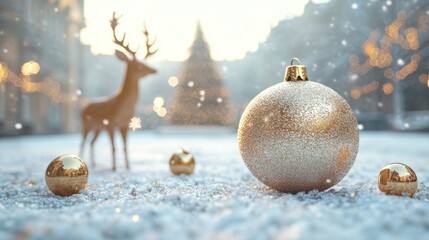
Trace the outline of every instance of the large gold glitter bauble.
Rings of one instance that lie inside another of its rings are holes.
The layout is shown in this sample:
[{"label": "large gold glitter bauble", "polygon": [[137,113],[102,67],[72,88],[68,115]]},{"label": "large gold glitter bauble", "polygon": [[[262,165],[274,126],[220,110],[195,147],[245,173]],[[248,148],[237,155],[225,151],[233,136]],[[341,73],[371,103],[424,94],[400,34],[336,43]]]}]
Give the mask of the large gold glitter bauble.
[{"label": "large gold glitter bauble", "polygon": [[392,195],[399,195],[408,194],[409,196],[413,196],[417,190],[418,186],[417,176],[413,170],[408,166],[404,164],[400,163],[391,163],[386,166],[380,171],[378,179],[378,186],[381,191],[387,194]]},{"label": "large gold glitter bauble", "polygon": [[358,151],[359,137],[359,132],[356,119],[350,107],[344,99],[333,90],[319,83],[308,81],[306,68],[302,65],[293,65],[287,67],[284,81],[266,89],[258,95],[249,103],[241,117],[238,132],[238,141],[242,158],[253,175],[263,183],[279,191],[293,193],[312,190],[316,189],[320,191],[327,189],[339,182],[349,171],[353,164]]},{"label": "large gold glitter bauble", "polygon": [[172,156],[169,162],[170,166],[171,172],[176,175],[185,174],[189,175],[193,173],[195,166],[195,161],[193,155],[187,150],[183,148],[182,148],[178,150],[172,155]]},{"label": "large gold glitter bauble", "polygon": [[86,164],[78,157],[73,155],[62,155],[51,162],[46,169],[45,178],[47,185],[51,192],[59,196],[70,196],[74,194],[79,193],[80,190],[84,189],[88,181],[88,172]]}]

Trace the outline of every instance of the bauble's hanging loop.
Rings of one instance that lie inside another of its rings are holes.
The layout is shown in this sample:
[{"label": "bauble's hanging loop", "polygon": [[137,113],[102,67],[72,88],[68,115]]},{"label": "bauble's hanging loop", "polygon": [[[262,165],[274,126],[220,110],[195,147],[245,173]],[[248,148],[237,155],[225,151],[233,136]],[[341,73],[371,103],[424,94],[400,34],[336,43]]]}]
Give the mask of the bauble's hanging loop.
[{"label": "bauble's hanging loop", "polygon": [[[300,65],[300,62],[298,58],[293,58],[291,61],[291,66],[289,66],[287,67],[285,72],[284,81],[306,81],[310,80],[308,78],[306,66],[302,65]],[[294,60],[295,61],[299,64],[297,65],[293,65]]]}]

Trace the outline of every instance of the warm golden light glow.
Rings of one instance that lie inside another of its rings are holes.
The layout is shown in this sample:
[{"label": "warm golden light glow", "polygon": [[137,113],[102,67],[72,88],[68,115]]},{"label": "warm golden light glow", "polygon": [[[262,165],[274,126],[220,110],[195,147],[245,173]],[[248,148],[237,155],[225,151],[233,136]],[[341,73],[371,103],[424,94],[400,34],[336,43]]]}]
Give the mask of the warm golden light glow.
[{"label": "warm golden light glow", "polygon": [[411,59],[410,63],[404,66],[403,68],[396,72],[395,76],[398,80],[402,80],[406,78],[407,76],[416,71],[420,60],[420,56],[418,54],[414,54],[411,58]]},{"label": "warm golden light glow", "polygon": [[389,94],[393,93],[394,89],[394,87],[393,83],[385,83],[384,85],[383,83],[383,88],[382,88],[385,95],[391,95]]},{"label": "warm golden light glow", "polygon": [[362,89],[362,93],[367,94],[377,89],[379,85],[379,82],[377,81],[372,81],[372,82],[366,85],[361,88]]},{"label": "warm golden light glow", "polygon": [[384,71],[384,76],[389,79],[392,79],[393,78],[395,73],[394,72],[391,68],[389,68]]},{"label": "warm golden light glow", "polygon": [[429,88],[429,74],[423,74],[425,73],[419,75],[419,81],[428,86]]},{"label": "warm golden light glow", "polygon": [[167,113],[167,112],[166,108],[162,107],[158,109],[157,114],[159,117],[165,117]]},{"label": "warm golden light glow", "polygon": [[158,107],[158,108],[163,106],[164,104],[164,99],[161,97],[156,97],[153,102],[154,104],[154,106]]},{"label": "warm golden light glow", "polygon": [[134,222],[140,221],[139,220],[139,216],[137,215],[133,215],[132,220]]},{"label": "warm golden light glow", "polygon": [[153,102],[153,106],[152,108],[154,112],[156,112],[159,117],[165,117],[167,113],[167,110],[164,106],[164,99],[161,97],[156,97]]},{"label": "warm golden light glow", "polygon": [[[275,0],[267,2],[261,1],[251,2],[244,0],[228,0],[208,1],[190,0],[186,1],[132,0],[121,1],[92,0],[84,1],[85,27],[80,33],[81,41],[86,45],[90,45],[93,54],[114,54],[111,36],[105,20],[109,18],[113,10],[124,13],[123,26],[125,31],[132,31],[137,33],[140,29],[140,23],[146,22],[149,29],[152,29],[157,37],[160,49],[153,59],[159,61],[184,61],[189,55],[188,49],[191,44],[197,21],[201,24],[203,29],[207,34],[212,52],[211,56],[217,61],[232,61],[244,58],[248,52],[253,52],[257,50],[260,43],[266,40],[272,28],[276,26],[280,21],[303,15],[305,7],[310,0],[296,1]],[[133,42],[138,42],[139,36],[131,33],[126,35]],[[318,3],[326,2],[329,0],[314,0],[311,2]],[[143,56],[144,50],[136,55]],[[240,20],[236,21],[238,14]],[[59,0],[49,0],[55,2]],[[66,0],[76,2],[80,1]]]},{"label": "warm golden light glow", "polygon": [[[53,103],[60,104],[58,103],[63,103],[71,105],[74,104],[82,104],[86,101],[83,99],[78,100],[75,92],[67,93],[61,91],[61,86],[59,82],[55,81],[48,77],[44,78],[42,82],[32,82],[30,76],[26,75],[22,77],[10,70],[5,63],[0,63],[0,83],[6,82],[8,81],[23,92],[28,93],[41,93],[45,95],[51,99]],[[29,73],[34,74],[40,70],[40,66],[36,63],[30,63],[28,64],[23,64],[23,68],[25,73]]]},{"label": "warm golden light glow", "polygon": [[351,92],[351,97],[354,99],[358,99],[364,94],[368,94],[376,90],[379,86],[379,81],[375,80],[367,84],[362,87],[354,87]]},{"label": "warm golden light glow", "polygon": [[426,31],[428,26],[429,18],[428,16],[420,16],[419,19],[419,28],[418,30],[421,34],[421,32],[425,32]]},{"label": "warm golden light glow", "polygon": [[351,91],[351,97],[354,99],[359,99],[361,95],[361,90],[358,88],[353,88]]},{"label": "warm golden light glow", "polygon": [[6,80],[8,76],[8,74],[7,65],[3,63],[0,63],[0,83]]},{"label": "warm golden light glow", "polygon": [[417,50],[419,48],[419,44],[418,37],[419,36],[418,31],[416,28],[411,27],[406,30],[406,37],[409,47],[413,50]]},{"label": "warm golden light glow", "polygon": [[[401,30],[404,26],[407,17],[405,12],[402,11],[397,14],[397,19],[385,28],[385,35],[381,36],[379,32],[375,31],[370,34],[367,41],[363,43],[362,47],[363,53],[367,56],[367,60],[360,64],[359,57],[354,55],[350,57],[349,62],[353,71],[359,74],[365,74],[371,67],[385,68],[390,66],[393,62],[393,58],[390,52],[393,43],[399,45],[406,50],[417,50],[419,47],[419,32],[426,31],[427,17],[423,17],[419,18],[419,29],[412,27],[406,28],[404,36],[402,35]],[[401,73],[397,72],[396,75],[392,75],[392,73],[389,69],[384,73],[386,77],[390,79],[394,76],[398,76],[400,80],[405,78],[414,71],[414,67],[417,68],[415,61]],[[377,42],[380,38],[381,47],[377,47]]]},{"label": "warm golden light glow", "polygon": [[[372,32],[367,39],[362,45],[363,54],[368,58],[361,63],[358,55],[352,55],[349,59],[349,63],[352,71],[360,75],[365,74],[372,68],[377,68],[384,69],[383,74],[385,78],[393,80],[401,80],[405,79],[412,74],[418,69],[421,58],[418,54],[412,55],[408,63],[405,63],[406,59],[399,58],[391,53],[393,45],[398,45],[403,49],[407,51],[415,51],[419,49],[419,35],[427,30],[429,16],[420,16],[418,22],[418,27],[407,27],[407,13],[403,11],[399,11],[395,20],[385,27],[384,34],[377,31]],[[351,91],[351,97],[358,100],[362,94],[366,94],[373,91],[378,88],[378,83],[373,82],[362,87],[354,87]],[[382,88],[384,95],[390,95],[394,91],[394,87],[393,83],[385,83]],[[421,74],[419,80],[423,83],[429,86],[426,74]],[[396,66],[391,66],[395,63],[402,68],[397,70]]]},{"label": "warm golden light glow", "polygon": [[23,75],[28,76],[37,74],[40,70],[40,66],[37,62],[33,61],[29,61],[25,63],[24,63],[21,68],[21,72]]},{"label": "warm golden light glow", "polygon": [[173,76],[169,78],[168,81],[168,82],[171,87],[175,87],[177,86],[179,82],[177,77]]}]

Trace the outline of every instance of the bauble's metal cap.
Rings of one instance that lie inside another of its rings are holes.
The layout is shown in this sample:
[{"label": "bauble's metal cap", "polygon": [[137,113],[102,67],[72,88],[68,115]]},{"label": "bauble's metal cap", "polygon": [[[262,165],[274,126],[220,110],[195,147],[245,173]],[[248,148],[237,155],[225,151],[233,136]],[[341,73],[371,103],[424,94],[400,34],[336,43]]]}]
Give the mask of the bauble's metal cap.
[{"label": "bauble's metal cap", "polygon": [[[308,81],[308,78],[306,66],[302,65],[300,65],[300,62],[298,58],[293,58],[291,61],[291,66],[289,66],[287,67],[285,72],[284,81]],[[297,61],[297,65],[293,65],[295,60],[296,63]]]}]

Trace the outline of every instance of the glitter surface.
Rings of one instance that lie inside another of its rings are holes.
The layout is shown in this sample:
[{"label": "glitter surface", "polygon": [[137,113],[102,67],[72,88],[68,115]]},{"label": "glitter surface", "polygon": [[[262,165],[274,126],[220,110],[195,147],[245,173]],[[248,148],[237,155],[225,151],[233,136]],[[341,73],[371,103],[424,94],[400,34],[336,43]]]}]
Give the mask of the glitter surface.
[{"label": "glitter surface", "polygon": [[292,192],[309,191],[315,189],[324,190],[336,184],[345,176],[352,166],[357,155],[359,140],[359,132],[356,119],[350,107],[344,99],[333,90],[323,85],[309,81],[300,81],[296,82],[283,82],[275,85],[263,91],[250,102],[243,114],[240,121],[238,133],[238,140],[241,154],[246,165],[254,176],[266,185],[283,192]]}]

